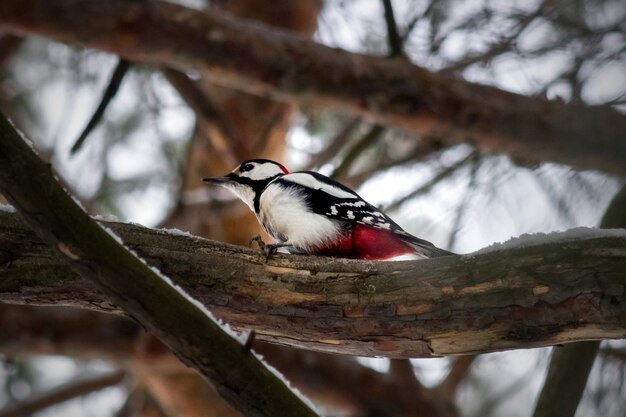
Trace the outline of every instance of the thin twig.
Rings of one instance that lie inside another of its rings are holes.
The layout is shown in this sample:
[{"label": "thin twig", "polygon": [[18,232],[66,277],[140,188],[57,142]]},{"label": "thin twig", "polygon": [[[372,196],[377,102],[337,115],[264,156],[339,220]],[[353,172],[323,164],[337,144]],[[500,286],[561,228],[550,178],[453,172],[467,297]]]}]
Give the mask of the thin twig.
[{"label": "thin twig", "polygon": [[337,179],[345,176],[357,158],[367,149],[375,143],[386,129],[386,128],[380,125],[374,125],[363,137],[348,150],[346,155],[338,166],[337,166],[329,177]]},{"label": "thin twig", "polygon": [[626,349],[622,349],[609,347],[604,347],[599,350],[600,354],[604,356],[612,358],[617,359],[623,362],[626,362]]},{"label": "thin twig", "polygon": [[403,55],[403,42],[398,32],[396,21],[394,15],[393,6],[391,0],[382,0],[384,8],[384,13],[387,30],[387,37],[389,48],[389,56],[392,57],[399,56]]},{"label": "thin twig", "polygon": [[[536,183],[543,192],[549,201],[566,222],[568,226],[574,226],[576,222],[572,212],[572,203],[566,201],[566,197],[571,196],[571,190],[565,190],[565,192],[559,192],[552,181],[551,176],[547,176],[540,170],[535,170],[533,177]],[[557,183],[561,181],[556,180]]]},{"label": "thin twig", "polygon": [[516,42],[522,33],[536,18],[540,17],[545,7],[545,1],[543,1],[534,12],[523,16],[519,19],[513,32],[487,47],[483,52],[469,54],[459,59],[455,62],[441,69],[447,71],[460,71],[473,64],[484,62],[491,60],[498,56],[511,50],[512,45]]},{"label": "thin twig", "polygon": [[393,211],[408,201],[428,191],[433,187],[459,169],[476,156],[473,155],[478,151],[474,150],[464,158],[443,169],[426,183],[404,196],[388,205],[381,210],[386,211]]},{"label": "thin twig", "polygon": [[453,397],[455,394],[459,386],[467,377],[473,364],[478,356],[479,355],[465,355],[456,357],[452,362],[450,370],[445,378],[437,387],[437,389],[442,391],[446,397]]},{"label": "thin twig", "polygon": [[126,372],[122,370],[118,370],[106,374],[76,381],[74,380],[68,383],[52,389],[39,395],[35,395],[27,400],[8,407],[0,411],[0,417],[20,417],[29,415],[74,398],[88,394],[112,386],[120,384],[126,376]]},{"label": "thin twig", "polygon": [[346,123],[333,138],[325,149],[313,156],[303,169],[306,170],[310,170],[328,162],[332,158],[338,154],[345,144],[352,136],[361,123],[361,119],[357,118],[353,118]]},{"label": "thin twig", "polygon": [[480,155],[477,153],[473,153],[472,165],[470,171],[470,179],[463,198],[457,209],[450,235],[446,247],[451,250],[453,249],[456,242],[457,236],[462,224],[463,218],[472,196],[475,191],[475,187],[478,171],[481,164]]},{"label": "thin twig", "polygon": [[422,19],[430,14],[434,6],[437,2],[437,0],[431,0],[423,12],[417,14],[410,20],[405,29],[401,37],[402,43],[406,43],[407,40],[416,26]]},{"label": "thin twig", "polygon": [[117,93],[124,78],[131,66],[131,63],[125,59],[120,58],[115,68],[98,106],[85,128],[70,150],[70,154],[75,154],[82,146],[88,136],[101,120],[108,106]]},{"label": "thin twig", "polygon": [[[202,129],[208,131],[209,136],[216,135],[220,136],[226,145],[228,154],[232,161],[239,162],[250,158],[250,152],[242,138],[237,134],[225,115],[214,104],[207,92],[202,90],[195,81],[191,79],[185,74],[179,71],[167,68],[161,69],[164,75],[185,101],[194,112],[199,120],[199,124]],[[216,130],[212,132],[207,128],[207,124]],[[215,144],[213,148],[218,148]]]},{"label": "thin twig", "polygon": [[364,170],[348,176],[344,179],[345,183],[354,188],[356,188],[365,181],[379,173],[393,167],[399,167],[406,164],[421,161],[444,149],[444,145],[441,139],[437,137],[431,136],[422,139],[419,144],[411,151],[402,157],[397,159],[384,158],[384,157],[379,158]]}]

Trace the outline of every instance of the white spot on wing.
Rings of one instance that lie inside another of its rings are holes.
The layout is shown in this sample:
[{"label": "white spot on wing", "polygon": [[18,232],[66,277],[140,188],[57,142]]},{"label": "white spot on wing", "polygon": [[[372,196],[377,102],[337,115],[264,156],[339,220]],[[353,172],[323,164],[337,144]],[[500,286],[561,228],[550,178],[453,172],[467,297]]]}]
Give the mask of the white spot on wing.
[{"label": "white spot on wing", "polygon": [[354,202],[344,202],[337,204],[341,206],[356,207],[362,207],[366,205],[366,202],[361,200],[360,201]]},{"label": "white spot on wing", "polygon": [[354,214],[352,210],[348,210],[347,213],[348,220],[349,219],[355,219],[355,218]]}]

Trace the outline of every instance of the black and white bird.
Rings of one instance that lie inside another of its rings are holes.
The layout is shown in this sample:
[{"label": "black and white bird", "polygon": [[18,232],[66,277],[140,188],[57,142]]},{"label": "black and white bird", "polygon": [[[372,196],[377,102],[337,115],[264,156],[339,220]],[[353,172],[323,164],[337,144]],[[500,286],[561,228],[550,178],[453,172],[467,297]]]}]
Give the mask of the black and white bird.
[{"label": "black and white bird", "polygon": [[363,199],[355,192],[343,185],[319,173],[308,171],[290,173],[283,165],[267,159],[254,159],[242,163],[230,173],[222,177],[204,178],[204,182],[228,188],[247,204],[256,215],[263,229],[274,239],[274,243],[265,247],[272,252],[279,247],[287,247],[291,252],[357,259],[382,260],[394,258],[415,259],[452,255],[452,253],[436,247],[431,243],[409,234],[386,215]]}]

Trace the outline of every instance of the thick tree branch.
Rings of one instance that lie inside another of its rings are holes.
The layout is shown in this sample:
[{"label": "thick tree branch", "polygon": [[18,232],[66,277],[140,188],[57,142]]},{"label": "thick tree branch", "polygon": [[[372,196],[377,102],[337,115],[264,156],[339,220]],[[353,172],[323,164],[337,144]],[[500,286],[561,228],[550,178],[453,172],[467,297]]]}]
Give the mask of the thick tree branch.
[{"label": "thick tree branch", "polygon": [[593,365],[599,345],[599,341],[589,341],[572,344],[562,348],[554,347],[545,382],[534,410],[533,417],[574,417],[581,397],[586,385],[589,373]]},{"label": "thick tree branch", "polygon": [[[626,240],[624,232],[594,232],[596,237],[571,240],[566,235],[546,237],[535,245],[514,247],[498,251],[412,262],[365,262],[313,257],[277,256],[265,265],[264,257],[252,250],[193,237],[181,236],[128,224],[106,223],[131,249],[169,276],[223,319],[239,330],[255,329],[258,339],[304,348],[331,352],[394,357],[425,357],[552,345],[571,341],[625,337]],[[104,311],[119,311],[91,283],[72,272],[67,263],[39,240],[16,214],[0,212],[0,253],[5,253],[5,269],[0,272],[0,302],[71,305]]]},{"label": "thick tree branch", "polygon": [[76,272],[109,297],[112,301],[153,333],[185,363],[199,371],[233,407],[247,416],[312,416],[317,415],[277,377],[205,312],[192,302],[173,285],[121,245],[103,228],[98,226],[71,198],[63,189],[46,166],[14,129],[6,118],[0,115],[0,191],[19,211],[38,236],[50,246]]},{"label": "thick tree branch", "polygon": [[[147,339],[137,324],[120,315],[99,313],[92,311],[60,307],[40,307],[4,304],[0,303],[0,353],[10,358],[42,354],[64,355],[81,358],[105,358],[130,367],[144,381],[147,374],[154,378],[167,378],[173,386],[181,388],[178,379],[189,378],[191,371],[183,367],[164,347],[160,349],[152,343],[153,339]],[[402,400],[398,396],[399,392],[408,388],[402,382],[361,365],[350,356],[325,354],[260,342],[254,342],[253,349],[264,356],[269,363],[280,370],[291,383],[321,406],[338,403],[362,410],[359,416],[426,416],[451,417],[459,414],[434,413],[433,408],[453,397],[429,390]],[[208,403],[216,401],[208,392],[198,393]],[[183,389],[186,397],[190,395],[187,389]],[[212,415],[225,415],[215,411]],[[420,409],[421,414],[414,414]]]},{"label": "thick tree branch", "polygon": [[217,83],[258,94],[334,106],[345,111],[366,116],[379,123],[396,126],[420,134],[439,133],[449,141],[464,141],[469,135],[480,150],[505,153],[515,158],[534,162],[551,161],[573,165],[578,168],[605,171],[623,176],[626,172],[622,157],[626,152],[623,134],[626,129],[626,116],[606,107],[586,106],[517,95],[490,87],[470,83],[454,76],[432,73],[404,61],[354,54],[320,45],[297,36],[258,24],[254,25],[212,12],[205,13],[162,1],[82,0],[0,2],[0,29],[22,35],[40,35],[68,43],[110,51],[134,61],[197,71],[208,76]]}]

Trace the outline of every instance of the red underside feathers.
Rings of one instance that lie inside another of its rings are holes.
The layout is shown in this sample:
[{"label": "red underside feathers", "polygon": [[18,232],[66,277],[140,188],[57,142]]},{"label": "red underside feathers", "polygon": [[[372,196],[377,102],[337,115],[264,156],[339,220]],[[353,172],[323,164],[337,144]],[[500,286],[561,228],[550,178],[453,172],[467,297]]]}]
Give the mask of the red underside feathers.
[{"label": "red underside feathers", "polygon": [[408,244],[399,239],[390,230],[379,229],[357,224],[351,233],[347,235],[333,245],[321,247],[314,252],[315,255],[339,257],[355,259],[376,260],[382,260],[406,254],[414,254],[415,250]]}]

